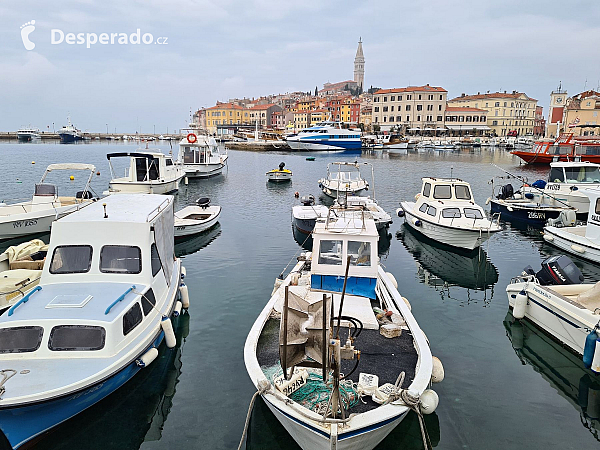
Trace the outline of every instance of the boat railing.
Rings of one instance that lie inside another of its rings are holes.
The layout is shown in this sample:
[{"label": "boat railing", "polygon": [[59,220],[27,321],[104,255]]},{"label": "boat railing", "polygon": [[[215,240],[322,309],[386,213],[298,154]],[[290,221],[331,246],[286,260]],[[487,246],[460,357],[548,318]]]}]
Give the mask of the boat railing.
[{"label": "boat railing", "polygon": [[164,201],[162,203],[149,213],[146,219],[146,222],[151,222],[161,213],[169,206],[172,200],[171,197],[166,197]]}]

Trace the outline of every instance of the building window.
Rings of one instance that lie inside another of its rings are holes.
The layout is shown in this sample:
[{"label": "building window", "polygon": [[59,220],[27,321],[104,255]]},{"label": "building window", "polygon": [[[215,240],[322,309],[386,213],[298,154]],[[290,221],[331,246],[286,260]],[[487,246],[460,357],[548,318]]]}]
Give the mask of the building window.
[{"label": "building window", "polygon": [[463,122],[464,120],[464,116],[459,116],[458,119],[459,122]]},{"label": "building window", "polygon": [[394,112],[392,111],[394,111],[394,107],[392,104],[390,111]]},{"label": "building window", "polygon": [[444,118],[440,115],[441,116],[437,116],[437,122],[441,122],[443,119]]},{"label": "building window", "polygon": [[394,122],[394,116],[390,116],[389,119],[390,122]]},{"label": "building window", "polygon": [[383,102],[387,102],[387,96],[384,96],[383,98]]},{"label": "building window", "polygon": [[390,99],[390,101],[395,101],[395,96],[391,96]]},{"label": "building window", "polygon": [[401,122],[401,117],[399,114],[396,118],[397,123],[398,122]]},{"label": "building window", "polygon": [[411,105],[406,105],[406,111],[410,111],[411,109]]},{"label": "building window", "polygon": [[481,116],[480,119],[481,122],[486,122],[486,118],[485,116]]},{"label": "building window", "polygon": [[412,99],[412,95],[411,94],[407,94],[406,99],[407,101]]},{"label": "building window", "polygon": [[410,121],[410,117],[408,114],[406,117],[406,122],[409,122]]},{"label": "building window", "polygon": [[421,100],[422,99],[422,95],[420,93],[418,96],[418,100]]},{"label": "building window", "polygon": [[379,97],[374,97],[374,102],[379,102]]},{"label": "building window", "polygon": [[401,110],[401,105],[398,105],[397,110],[398,111],[400,112]]},{"label": "building window", "polygon": [[374,112],[379,112],[379,107],[374,107]]},{"label": "building window", "polygon": [[495,107],[499,107],[500,106],[500,102],[495,102]]},{"label": "building window", "polygon": [[421,121],[421,117],[419,114],[417,117],[417,121],[421,122],[419,121]]},{"label": "building window", "polygon": [[383,112],[387,112],[388,111],[388,107],[386,106],[383,107]]},{"label": "building window", "polygon": [[428,95],[428,100],[433,100],[434,97],[433,94],[429,94],[431,95]]},{"label": "building window", "polygon": [[398,97],[398,101],[402,101],[402,95],[399,95]]},{"label": "building window", "polygon": [[441,93],[439,96],[439,100],[442,101],[443,100],[443,96]]},{"label": "building window", "polygon": [[427,105],[427,111],[433,111],[433,105]]},{"label": "building window", "polygon": [[466,116],[465,119],[466,122],[470,122],[472,121],[472,117],[470,116]]},{"label": "building window", "polygon": [[387,116],[384,116],[383,118],[383,122],[387,122]]},{"label": "building window", "polygon": [[417,111],[421,111],[422,109],[422,105],[417,105]]},{"label": "building window", "polygon": [[493,120],[495,121],[492,121],[492,126],[496,126],[498,125],[498,121],[497,120]]}]

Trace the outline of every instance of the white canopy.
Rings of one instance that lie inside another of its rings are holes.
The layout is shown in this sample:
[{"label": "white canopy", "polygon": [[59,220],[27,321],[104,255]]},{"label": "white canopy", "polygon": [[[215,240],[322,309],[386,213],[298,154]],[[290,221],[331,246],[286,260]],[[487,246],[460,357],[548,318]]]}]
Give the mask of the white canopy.
[{"label": "white canopy", "polygon": [[56,164],[51,164],[47,167],[46,171],[59,170],[85,170],[96,171],[95,166],[91,164],[75,163],[54,163]]}]

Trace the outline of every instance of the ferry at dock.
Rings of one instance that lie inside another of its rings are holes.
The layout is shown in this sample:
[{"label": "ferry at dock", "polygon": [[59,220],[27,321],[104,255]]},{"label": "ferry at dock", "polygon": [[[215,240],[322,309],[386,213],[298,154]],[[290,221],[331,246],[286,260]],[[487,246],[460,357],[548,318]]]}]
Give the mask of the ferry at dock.
[{"label": "ferry at dock", "polygon": [[286,140],[288,145],[292,150],[313,151],[335,151],[360,150],[362,146],[361,135],[360,130],[342,128],[341,123],[332,121],[323,121],[292,135],[288,136]]}]

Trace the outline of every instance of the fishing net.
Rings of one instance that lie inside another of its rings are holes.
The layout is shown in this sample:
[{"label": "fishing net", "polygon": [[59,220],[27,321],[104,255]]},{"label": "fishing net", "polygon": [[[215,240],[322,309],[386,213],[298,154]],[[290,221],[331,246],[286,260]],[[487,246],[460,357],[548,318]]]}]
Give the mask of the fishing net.
[{"label": "fishing net", "polygon": [[[308,378],[306,383],[287,397],[306,408],[320,415],[325,415],[328,411],[330,397],[332,390],[333,382],[324,383],[320,370],[314,370],[307,367]],[[340,381],[340,400],[346,411],[359,404],[360,398],[357,389],[357,384],[348,379]],[[274,379],[283,374],[282,367],[279,365],[268,367],[262,367],[263,372],[272,384]],[[330,375],[328,380],[333,380]]]}]

